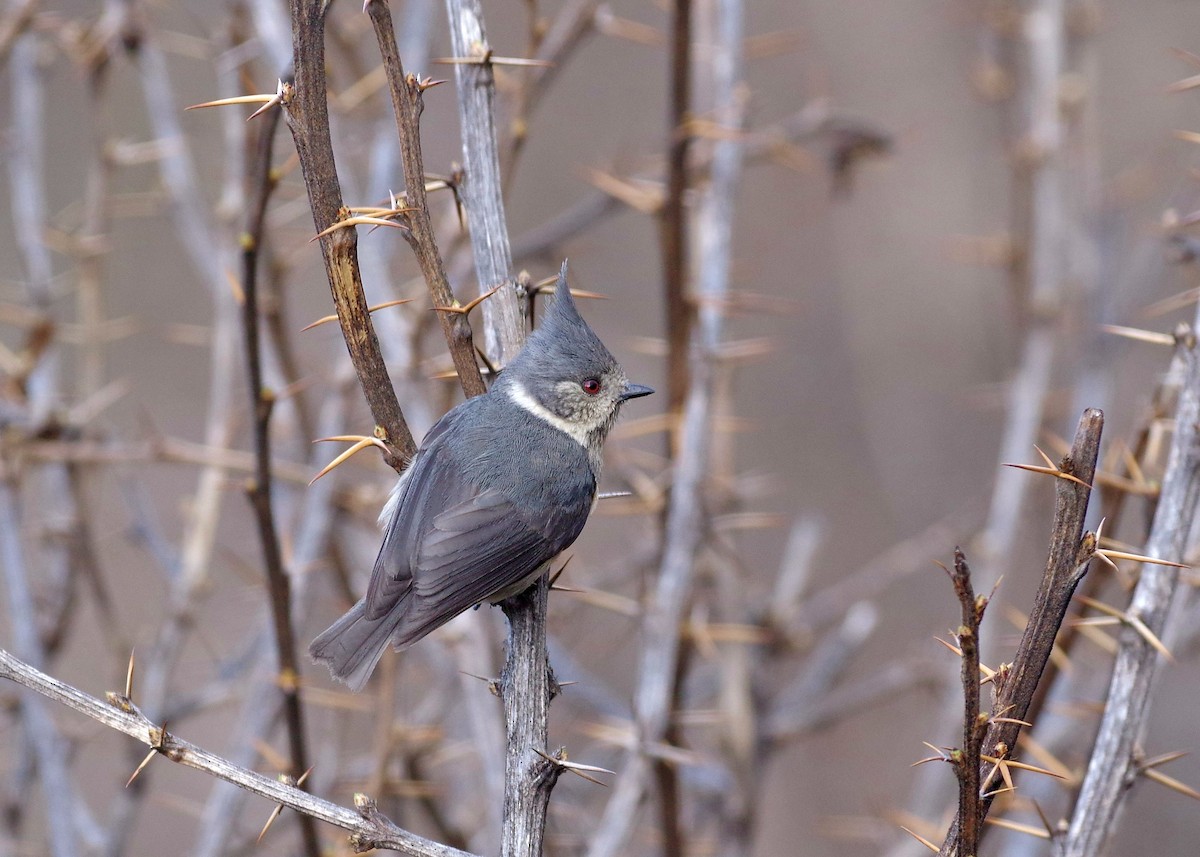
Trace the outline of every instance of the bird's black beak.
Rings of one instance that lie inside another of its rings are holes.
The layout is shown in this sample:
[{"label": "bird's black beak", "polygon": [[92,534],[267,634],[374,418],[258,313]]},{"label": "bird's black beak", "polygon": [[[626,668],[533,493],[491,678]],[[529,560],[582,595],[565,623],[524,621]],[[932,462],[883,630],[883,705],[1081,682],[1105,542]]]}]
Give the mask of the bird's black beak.
[{"label": "bird's black beak", "polygon": [[646,396],[655,392],[653,388],[647,386],[635,384],[627,384],[624,390],[619,397],[619,400],[623,402],[630,399]]}]

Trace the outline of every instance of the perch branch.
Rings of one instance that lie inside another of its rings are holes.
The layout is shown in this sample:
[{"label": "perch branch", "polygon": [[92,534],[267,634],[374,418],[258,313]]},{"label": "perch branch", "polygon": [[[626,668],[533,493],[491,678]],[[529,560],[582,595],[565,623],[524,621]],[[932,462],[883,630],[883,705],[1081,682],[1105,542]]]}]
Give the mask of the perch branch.
[{"label": "perch branch", "polygon": [[[501,849],[502,857],[536,857],[541,854],[548,800],[560,769],[544,756],[548,740],[548,707],[558,688],[549,665],[546,642],[547,582],[544,575],[533,589],[502,604],[509,626],[507,656],[499,688],[506,710],[505,794]],[[512,260],[504,210],[494,114],[494,74],[487,61],[455,64],[466,176],[465,201],[474,259],[481,293],[501,285],[494,297],[484,302],[485,340],[489,357],[500,366],[511,360],[524,342],[525,327],[511,270]],[[486,58],[489,52],[481,7],[478,0],[446,0],[454,55]]]}]

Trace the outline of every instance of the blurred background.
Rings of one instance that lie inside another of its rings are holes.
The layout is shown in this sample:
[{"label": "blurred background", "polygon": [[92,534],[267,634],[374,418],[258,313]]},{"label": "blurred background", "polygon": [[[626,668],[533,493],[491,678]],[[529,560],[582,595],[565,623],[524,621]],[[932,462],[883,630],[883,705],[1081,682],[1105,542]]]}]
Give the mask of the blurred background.
[{"label": "blurred background", "polygon": [[[1195,91],[1171,85],[1200,72],[1200,7],[1178,2],[1030,4],[1060,9],[1061,51],[1051,51],[1050,148],[1037,122],[1039,49],[1022,36],[1021,4],[1001,2],[748,2],[744,6],[744,169],[734,195],[728,311],[707,503],[711,540],[687,615],[693,624],[732,622],[772,603],[781,573],[804,591],[785,649],[758,678],[768,690],[880,688],[773,746],[757,766],[746,854],[910,854],[902,824],[940,843],[954,791],[949,766],[909,766],[961,734],[948,710],[958,663],[932,638],[958,626],[958,605],[940,569],[962,545],[985,592],[1004,575],[987,627],[986,663],[1010,658],[1045,559],[1052,480],[1000,466],[1060,456],[1083,406],[1101,407],[1113,470],[1147,416],[1171,349],[1099,333],[1102,323],[1169,331],[1193,314],[1188,302],[1161,303],[1197,285],[1185,220],[1196,207],[1195,144],[1175,132],[1200,129]],[[264,772],[280,770],[286,741],[273,709],[261,552],[243,488],[250,468],[249,404],[235,315],[247,106],[184,112],[186,106],[246,92],[272,92],[290,54],[286,10],[274,3],[11,3],[0,16],[6,206],[0,206],[0,340],[5,372],[4,525],[33,595],[45,669],[94,695],[122,687],[130,648],[141,663],[134,700],[185,738]],[[591,5],[583,39],[564,55],[527,116],[527,138],[507,177],[507,213],[518,269],[541,281],[569,256],[573,287],[601,295],[581,310],[635,380],[665,389],[664,310],[658,222],[636,204],[660,192],[667,131],[669,13],[662,3],[619,0]],[[372,432],[336,323],[299,331],[333,310],[289,133],[279,127],[275,162],[285,172],[267,215],[266,310],[279,312],[274,364],[277,516],[295,588],[301,648],[362,592],[379,541],[373,520],[395,475],[368,451],[308,488],[307,481],[344,446],[314,438]],[[340,803],[373,786],[393,820],[435,837],[455,828],[473,851],[494,852],[494,808],[466,782],[490,771],[485,737],[500,706],[471,675],[495,676],[502,658],[503,618],[488,607],[385,666],[362,697],[349,697],[303,659],[315,791]],[[580,761],[614,768],[638,674],[641,602],[654,586],[660,515],[670,472],[662,395],[630,404],[610,445],[605,488],[635,495],[602,503],[578,544],[549,614],[560,678],[577,681],[554,706],[551,737]],[[233,853],[250,848],[271,807],[255,797],[238,804],[203,775],[158,760],[116,799],[145,749],[73,713],[46,705],[94,824],[87,851]],[[403,186],[371,25],[352,2],[330,11],[328,65],[335,151],[347,203],[376,206]],[[460,396],[411,251],[394,230],[362,231],[359,238],[368,300],[416,299],[375,316],[404,410],[417,436]],[[450,176],[462,158],[455,97],[445,10],[428,0],[392,4],[406,68],[450,81],[426,92],[422,129],[427,172]],[[698,635],[679,721],[682,780],[700,814],[720,791],[719,653],[763,643]],[[0,770],[5,806],[0,854],[46,853],[48,819],[74,810],[47,803],[15,688],[0,686]],[[1196,802],[1152,782],[1138,782],[1110,853],[1191,854],[1200,829]],[[1072,770],[1085,763],[1111,656],[1081,641],[1049,713],[1065,723],[1047,741]],[[1145,749],[1151,756],[1197,745],[1195,642],[1186,635],[1159,683]],[[608,795],[597,785],[565,776],[553,797],[547,853],[584,854]],[[579,3],[486,0],[489,41],[498,56],[528,56],[532,19],[553,21]],[[434,223],[460,300],[479,293],[450,196],[434,194]],[[831,687],[803,682],[846,609],[868,630],[844,652]],[[499,67],[501,137],[509,134],[532,71]],[[712,107],[703,9],[698,10],[693,107],[700,118]],[[21,651],[11,549],[0,644]],[[1137,546],[1147,530],[1146,500],[1131,496],[1117,535]],[[649,807],[641,813],[629,853],[657,853],[663,836]],[[984,853],[1048,854],[1041,839],[996,833]],[[1071,785],[1032,786],[1053,821],[1070,814]],[[724,850],[702,822],[685,820],[688,855]],[[368,752],[390,729],[419,751],[383,762]],[[287,815],[258,847],[293,854],[298,842]],[[1200,786],[1200,762],[1184,757],[1167,772]],[[691,155],[701,165],[721,135],[698,133]],[[346,848],[341,831],[320,829],[326,848]],[[707,191],[697,165],[690,211]],[[1120,579],[1100,591],[1123,606]],[[808,705],[783,695],[772,711]],[[1037,826],[1028,805],[1012,814]]]}]

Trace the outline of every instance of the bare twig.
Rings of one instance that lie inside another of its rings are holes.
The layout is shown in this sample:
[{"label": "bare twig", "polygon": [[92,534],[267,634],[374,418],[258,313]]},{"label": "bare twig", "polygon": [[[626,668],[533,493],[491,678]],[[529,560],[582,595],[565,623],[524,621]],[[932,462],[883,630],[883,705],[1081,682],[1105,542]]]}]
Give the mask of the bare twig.
[{"label": "bare twig", "polygon": [[[1146,636],[1128,627],[1121,637],[1098,735],[1062,851],[1063,857],[1080,857],[1100,853],[1114,830],[1127,790],[1137,772],[1135,748],[1145,731],[1153,688],[1160,664],[1159,653]],[[1183,561],[1194,523],[1200,494],[1200,364],[1194,331],[1180,338],[1180,348],[1186,362],[1186,374],[1174,422],[1174,432],[1158,505],[1144,555],[1174,562]],[[1160,640],[1168,630],[1172,611],[1178,606],[1179,568],[1145,564],[1126,615],[1137,618],[1152,635]]]},{"label": "bare twig", "polygon": [[111,692],[107,703],[86,694],[35,669],[0,648],[0,677],[17,683],[81,713],[106,726],[134,737],[171,761],[203,771],[261,796],[273,803],[281,804],[350,832],[352,845],[360,851],[372,848],[390,849],[418,857],[471,857],[468,853],[429,841],[399,828],[378,812],[372,800],[363,795],[356,795],[356,810],[351,810],[321,799],[282,781],[231,765],[223,758],[176,737],[153,723],[127,698]]},{"label": "bare twig", "polygon": [[970,570],[962,551],[956,549],[953,569],[948,571],[961,607],[961,624],[955,633],[961,652],[961,685],[964,697],[963,745],[950,756],[959,782],[958,822],[953,839],[948,837],[941,850],[945,854],[976,855],[982,828],[983,816],[980,800],[980,762],[982,743],[988,720],[980,711],[980,677],[979,627],[988,602],[985,596],[976,596],[972,586]]},{"label": "bare twig", "polygon": [[483,305],[485,324],[485,345],[489,358],[498,365],[505,365],[515,356],[524,340],[523,313],[512,272],[512,259],[503,203],[494,107],[495,87],[493,68],[487,60],[490,53],[480,0],[446,0],[454,56],[480,58],[482,62],[455,64],[455,71],[465,170],[465,183],[462,189],[480,294],[502,285],[500,291]]},{"label": "bare twig", "polygon": [[[326,86],[324,37],[324,18],[328,5],[320,0],[291,0],[295,85],[285,88],[284,106],[300,162],[316,230],[319,234],[346,216],[336,169],[330,133]],[[320,241],[331,290],[346,343],[381,438],[391,448],[388,464],[400,471],[415,451],[415,444],[401,410],[382,357],[362,287],[357,254],[357,238],[353,229],[338,229],[323,236]]]},{"label": "bare twig", "polygon": [[[388,80],[397,127],[406,185],[407,221],[411,227],[405,234],[416,255],[436,309],[446,309],[457,305],[447,279],[442,259],[435,240],[428,208],[424,166],[421,150],[419,118],[423,110],[423,90],[430,84],[411,74],[405,75],[398,50],[390,11],[386,0],[373,0],[365,5],[373,25]],[[465,313],[438,311],[438,315],[448,347],[465,394],[470,397],[482,394],[485,388],[475,356],[471,327]]]},{"label": "bare twig", "polygon": [[[986,734],[983,740],[983,754],[1005,761],[1014,753],[1021,726],[1026,717],[1075,589],[1086,572],[1097,546],[1094,534],[1084,532],[1091,483],[1094,477],[1104,416],[1097,410],[1089,409],[1081,416],[1070,454],[1061,461],[1059,471],[1075,479],[1057,478],[1054,521],[1046,567],[1023,635],[1011,665],[996,675],[996,693]],[[999,764],[987,764],[980,783],[979,820],[985,819],[995,795],[996,780],[1003,774]],[[957,841],[961,819],[956,819],[946,842]],[[944,855],[966,854],[943,849]]]},{"label": "bare twig", "polygon": [[[275,184],[271,169],[272,150],[279,112],[272,111],[259,130],[257,149],[248,178],[253,197],[248,210],[242,257],[243,323],[252,411],[256,468],[253,481],[247,489],[255,515],[262,547],[278,663],[278,685],[283,697],[283,708],[291,755],[291,777],[297,781],[309,767],[304,727],[304,714],[299,694],[300,680],[291,610],[290,580],[285,569],[273,512],[270,443],[270,423],[275,395],[264,386],[259,335],[258,268],[268,201]],[[311,816],[301,816],[301,833],[309,857],[319,856],[320,846]]]}]

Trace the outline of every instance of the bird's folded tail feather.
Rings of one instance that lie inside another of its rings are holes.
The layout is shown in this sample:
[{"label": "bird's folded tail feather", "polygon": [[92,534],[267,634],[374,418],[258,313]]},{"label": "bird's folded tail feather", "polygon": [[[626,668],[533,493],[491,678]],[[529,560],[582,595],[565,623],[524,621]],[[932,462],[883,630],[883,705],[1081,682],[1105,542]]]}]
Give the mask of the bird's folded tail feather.
[{"label": "bird's folded tail feather", "polygon": [[348,685],[351,690],[358,692],[363,688],[405,616],[405,611],[398,609],[390,611],[377,619],[368,619],[365,614],[365,598],[310,643],[309,652],[313,660],[326,663],[334,678]]}]

